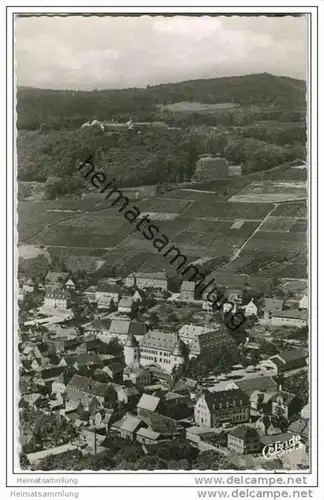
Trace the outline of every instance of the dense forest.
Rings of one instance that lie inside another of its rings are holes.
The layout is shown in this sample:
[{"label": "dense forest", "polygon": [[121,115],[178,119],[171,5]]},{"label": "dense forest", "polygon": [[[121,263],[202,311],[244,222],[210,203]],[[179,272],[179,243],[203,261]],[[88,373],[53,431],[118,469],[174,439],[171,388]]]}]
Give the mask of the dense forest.
[{"label": "dense forest", "polygon": [[[241,165],[244,172],[264,170],[291,160],[306,158],[306,86],[304,81],[264,74],[235,77],[199,80],[120,90],[86,91],[58,91],[27,88],[19,88],[17,92],[18,136],[18,180],[49,182],[49,197],[80,191],[83,186],[75,174],[76,163],[90,154],[94,155],[96,164],[118,179],[120,186],[186,181],[192,179],[198,155],[207,153],[224,155],[231,163]],[[81,125],[89,120],[126,121],[131,117],[135,121],[163,121],[167,127],[147,127],[139,133],[135,131],[105,132],[98,128],[81,129]],[[185,103],[225,104],[219,108],[199,112],[175,111],[169,105],[180,102]]]}]

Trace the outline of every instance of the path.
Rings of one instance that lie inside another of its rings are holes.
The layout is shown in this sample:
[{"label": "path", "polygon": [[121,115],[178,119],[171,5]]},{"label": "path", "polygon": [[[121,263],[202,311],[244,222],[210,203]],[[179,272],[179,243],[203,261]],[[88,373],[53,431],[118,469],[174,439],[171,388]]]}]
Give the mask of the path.
[{"label": "path", "polygon": [[274,206],[264,219],[260,221],[259,225],[256,228],[251,234],[243,243],[239,249],[237,250],[236,251],[229,261],[229,262],[233,262],[241,253],[247,244],[253,237],[259,229],[262,224],[268,219],[279,204],[280,203],[276,203]]}]

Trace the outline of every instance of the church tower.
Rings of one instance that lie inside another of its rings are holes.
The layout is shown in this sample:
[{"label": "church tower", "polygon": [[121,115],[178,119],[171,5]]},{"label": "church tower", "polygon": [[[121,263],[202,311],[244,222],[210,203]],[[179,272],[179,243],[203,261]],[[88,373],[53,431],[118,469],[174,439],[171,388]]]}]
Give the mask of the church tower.
[{"label": "church tower", "polygon": [[125,363],[127,366],[135,363],[140,364],[140,351],[139,344],[134,335],[130,334],[124,346],[124,353]]}]

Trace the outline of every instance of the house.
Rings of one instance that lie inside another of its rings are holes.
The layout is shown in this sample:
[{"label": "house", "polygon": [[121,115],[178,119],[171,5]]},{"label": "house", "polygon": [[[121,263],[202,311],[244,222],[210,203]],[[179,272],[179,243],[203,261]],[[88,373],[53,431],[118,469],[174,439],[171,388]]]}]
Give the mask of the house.
[{"label": "house", "polygon": [[222,423],[229,422],[235,424],[243,423],[248,421],[250,416],[250,404],[249,397],[239,389],[231,389],[217,392],[211,392],[207,391],[199,397],[195,406],[194,414],[196,425],[200,425],[210,427],[219,427]]},{"label": "house", "polygon": [[147,330],[147,326],[145,322],[135,320],[131,320],[127,315],[122,317],[117,317],[112,319],[110,327],[107,336],[112,338],[116,337],[120,343],[125,343],[130,335],[134,335],[137,340],[140,340],[145,334]]},{"label": "house", "polygon": [[309,296],[305,295],[300,299],[299,304],[299,309],[302,310],[306,310],[307,312],[308,308],[308,297]]},{"label": "house", "polygon": [[28,293],[32,293],[34,290],[34,283],[32,279],[30,277],[23,282],[22,287],[21,287],[23,292]]},{"label": "house", "polygon": [[50,309],[65,310],[69,308],[70,302],[70,296],[69,292],[61,288],[53,287],[47,287],[45,291],[44,307]]},{"label": "house", "polygon": [[225,314],[230,312],[234,315],[242,304],[242,299],[243,295],[242,290],[236,289],[227,289],[224,296],[225,300],[224,304],[223,305],[223,313]]},{"label": "house", "polygon": [[90,304],[91,303],[96,303],[96,286],[92,285],[91,285],[83,292],[84,294],[87,298]]},{"label": "house", "polygon": [[263,415],[259,417],[255,423],[255,426],[258,431],[260,435],[274,435],[284,433],[287,429],[287,421],[281,417],[272,415]]},{"label": "house", "polygon": [[112,303],[117,304],[121,295],[121,287],[118,285],[113,285],[103,281],[103,282],[99,281],[96,286],[95,299],[97,303],[97,308],[109,308]]},{"label": "house", "polygon": [[264,312],[263,320],[267,320],[271,319],[272,315],[272,313],[278,311],[282,311],[283,307],[283,300],[279,299],[269,298],[265,298],[264,301],[263,314]]},{"label": "house", "polygon": [[310,417],[310,411],[309,404],[305,405],[301,410],[301,417],[304,419],[309,419]]},{"label": "house", "polygon": [[73,282],[71,278],[67,280],[65,284],[65,288],[68,290],[75,290],[76,287],[74,282]]},{"label": "house", "polygon": [[248,317],[253,316],[257,316],[258,310],[258,309],[254,302],[254,301],[253,297],[248,304],[241,307],[244,311],[245,316]]},{"label": "house", "polygon": [[261,377],[255,377],[237,381],[235,383],[236,387],[242,390],[246,394],[250,397],[255,391],[275,393],[277,389],[277,383],[272,379],[274,378],[268,377],[263,376]]},{"label": "house", "polygon": [[142,366],[138,363],[134,363],[129,365],[124,368],[123,377],[123,381],[129,381],[133,384],[138,387],[144,387],[152,383],[152,375],[150,371]]},{"label": "house", "polygon": [[260,448],[260,442],[259,435],[256,429],[250,426],[243,425],[235,428],[228,433],[228,443],[227,445],[228,449],[236,454],[240,454],[257,453]]},{"label": "house", "polygon": [[291,309],[287,310],[277,311],[273,311],[269,315],[268,319],[262,319],[267,322],[266,324],[277,327],[280,326],[289,326],[301,328],[307,326],[308,318],[308,314],[307,310],[296,310]]},{"label": "house", "polygon": [[267,407],[267,404],[268,406],[270,400],[274,393],[264,391],[254,390],[250,396],[250,403],[251,409],[252,409],[259,412],[259,413],[263,413]]},{"label": "house", "polygon": [[158,397],[151,395],[150,395],[143,393],[137,405],[137,415],[142,417],[146,417],[151,415],[151,413],[159,413],[163,414],[165,408],[162,400]]},{"label": "house", "polygon": [[121,313],[127,314],[131,313],[133,304],[132,297],[122,297],[119,302],[118,305],[118,312]]},{"label": "house", "polygon": [[302,402],[298,396],[292,393],[285,391],[281,390],[272,396],[269,402],[271,406],[271,413],[276,416],[281,416],[288,420],[294,415],[299,413],[303,406]]},{"label": "house", "polygon": [[52,394],[62,394],[66,392],[67,385],[70,379],[70,377],[65,373],[61,373],[52,383],[52,391],[51,389]]},{"label": "house", "polygon": [[146,427],[145,421],[144,423],[142,419],[127,413],[124,417],[111,425],[111,430],[117,432],[122,438],[127,439],[134,441],[136,437],[136,432],[142,427]]},{"label": "house", "polygon": [[143,366],[148,366],[156,364],[162,368],[165,372],[170,373],[173,371],[174,367],[181,367],[187,363],[187,353],[185,344],[176,334],[168,333],[158,330],[153,330],[148,332],[140,339],[139,343],[140,361]]},{"label": "house", "polygon": [[209,327],[190,324],[185,324],[180,328],[178,332],[180,340],[186,344],[189,350],[189,359],[200,356],[201,355],[207,357],[212,360],[216,356],[218,356],[219,350],[224,346],[231,347],[235,347],[235,341],[225,329],[220,327]]},{"label": "house", "polygon": [[140,272],[136,273],[132,273],[126,277],[125,282],[125,287],[136,287],[140,289],[152,288],[155,289],[167,290],[168,284],[167,274],[165,272],[147,273]]},{"label": "house", "polygon": [[263,372],[264,373],[271,376],[276,376],[280,374],[291,370],[300,368],[306,366],[307,362],[306,361],[308,356],[306,350],[302,348],[296,349],[284,351],[269,358],[260,362],[260,366]]},{"label": "house", "polygon": [[83,401],[87,403],[94,397],[102,404],[105,400],[114,403],[117,401],[117,395],[115,390],[111,384],[107,384],[95,381],[87,377],[75,374],[69,382],[66,387],[67,399],[77,402]]},{"label": "house", "polygon": [[290,424],[287,430],[292,433],[299,435],[300,435],[303,441],[306,442],[309,440],[309,427],[308,420],[302,419],[302,418],[297,420]]},{"label": "house", "polygon": [[145,302],[146,296],[145,292],[144,291],[140,289],[136,289],[132,297],[132,299],[133,303],[138,304],[142,304]]},{"label": "house", "polygon": [[108,335],[112,320],[108,318],[100,318],[92,321],[84,325],[83,326],[84,331],[86,334],[103,335]]},{"label": "house", "polygon": [[195,297],[195,289],[196,285],[194,281],[183,281],[181,285],[180,297],[181,299],[182,300],[190,302],[190,301],[194,301]]}]

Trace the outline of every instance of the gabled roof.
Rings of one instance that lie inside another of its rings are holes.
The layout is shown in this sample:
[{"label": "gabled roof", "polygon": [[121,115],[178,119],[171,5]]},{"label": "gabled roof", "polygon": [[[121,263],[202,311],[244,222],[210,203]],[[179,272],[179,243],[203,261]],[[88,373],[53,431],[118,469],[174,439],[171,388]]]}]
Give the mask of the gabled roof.
[{"label": "gabled roof", "polygon": [[129,331],[130,318],[128,317],[125,317],[121,318],[114,318],[111,320],[111,324],[109,329],[109,333],[118,335],[119,334],[128,335]]},{"label": "gabled roof", "polygon": [[264,301],[264,310],[267,311],[281,311],[283,307],[283,300],[279,299],[271,298],[265,298]]},{"label": "gabled roof", "polygon": [[196,283],[192,281],[183,281],[181,285],[181,292],[193,292],[195,291]]},{"label": "gabled roof", "polygon": [[283,401],[283,403],[287,405],[297,397],[296,395],[287,391],[278,391],[272,396],[270,400],[272,402],[276,402],[280,397]]},{"label": "gabled roof", "polygon": [[[167,333],[160,330],[153,330],[148,332],[144,335],[140,341],[140,346],[142,347],[149,348],[158,349],[170,352],[175,348],[179,340],[176,334],[172,333]],[[184,343],[182,342],[181,346]]]},{"label": "gabled roof", "polygon": [[97,396],[104,397],[108,388],[110,387],[110,384],[105,384],[100,382],[94,381],[87,377],[82,376],[75,374],[70,381],[67,386],[67,390],[72,389],[82,392],[88,393]]},{"label": "gabled roof", "polygon": [[299,419],[295,421],[288,427],[288,431],[298,434],[302,434],[308,426],[308,421],[303,419]]},{"label": "gabled roof", "polygon": [[220,391],[214,392],[205,392],[204,397],[210,411],[221,410],[228,408],[233,408],[242,406],[246,406],[250,404],[249,398],[244,392],[239,389],[231,389],[229,390]]},{"label": "gabled roof", "polygon": [[257,438],[260,436],[259,435],[256,429],[252,427],[245,425],[241,425],[230,431],[228,435],[235,437],[242,440],[253,438]]},{"label": "gabled roof", "polygon": [[261,377],[251,378],[239,381],[235,381],[235,383],[238,387],[240,389],[244,392],[250,396],[255,390],[260,391],[268,391],[273,392],[277,390],[277,385],[275,381],[270,377],[265,377]]},{"label": "gabled roof", "polygon": [[156,411],[157,408],[161,400],[157,397],[146,394],[143,394],[140,399],[137,405],[137,408],[144,409],[148,410],[152,412]]},{"label": "gabled roof", "polygon": [[280,353],[276,355],[269,358],[272,361],[277,364],[283,364],[296,360],[306,358],[307,356],[306,350],[304,348],[300,348],[298,349],[294,349],[280,352]]},{"label": "gabled roof", "polygon": [[61,281],[63,284],[69,275],[69,273],[65,272],[55,272],[49,271],[46,276],[45,281],[46,282],[56,282]]},{"label": "gabled roof", "polygon": [[98,292],[115,294],[121,295],[121,288],[119,285],[115,285],[104,282],[98,282],[96,287],[96,291]]},{"label": "gabled roof", "polygon": [[136,278],[153,279],[167,280],[167,274],[164,272],[147,273],[143,272],[139,272],[132,274],[132,273],[126,277],[130,277],[135,276]]},{"label": "gabled roof", "polygon": [[85,330],[90,331],[106,331],[110,328],[112,320],[108,318],[103,318],[99,319],[96,319],[85,325],[84,326]]},{"label": "gabled roof", "polygon": [[132,298],[130,297],[122,297],[118,304],[118,307],[131,308],[132,306]]}]

